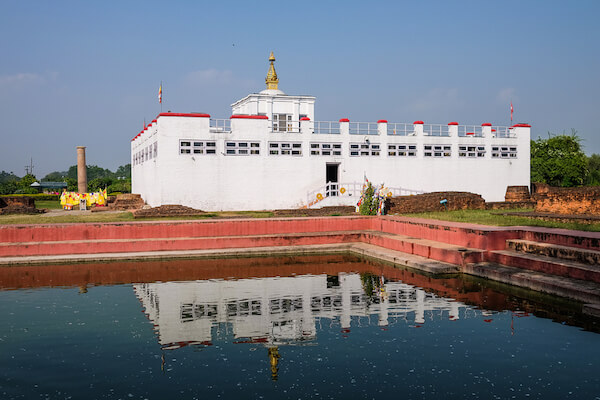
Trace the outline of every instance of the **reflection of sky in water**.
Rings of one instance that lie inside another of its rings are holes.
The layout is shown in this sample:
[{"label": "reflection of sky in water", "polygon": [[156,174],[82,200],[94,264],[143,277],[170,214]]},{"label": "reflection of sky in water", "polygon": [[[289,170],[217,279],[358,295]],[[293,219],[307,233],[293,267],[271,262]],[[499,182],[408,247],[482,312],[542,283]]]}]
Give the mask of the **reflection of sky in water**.
[{"label": "reflection of sky in water", "polygon": [[[296,277],[144,284],[127,285],[90,287],[84,295],[75,288],[0,291],[0,398],[192,399],[197,398],[484,398],[597,398],[600,394],[600,380],[597,373],[600,356],[600,335],[521,313],[503,312],[487,313],[398,282],[380,282],[376,276],[352,274],[318,275]],[[277,356],[277,380],[273,380],[271,360]]]}]

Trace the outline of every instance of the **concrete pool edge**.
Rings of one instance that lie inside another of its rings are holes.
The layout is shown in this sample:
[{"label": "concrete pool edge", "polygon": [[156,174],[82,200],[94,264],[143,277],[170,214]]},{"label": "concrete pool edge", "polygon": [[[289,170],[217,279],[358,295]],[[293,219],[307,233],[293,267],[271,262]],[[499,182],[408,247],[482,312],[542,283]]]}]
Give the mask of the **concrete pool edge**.
[{"label": "concrete pool edge", "polygon": [[[0,266],[150,260],[316,254],[349,252],[362,256],[432,274],[462,273],[573,299],[582,302],[600,305],[600,270],[596,265],[586,266],[572,260],[556,259],[524,253],[510,247],[510,243],[520,242],[520,247],[534,247],[532,243],[545,243],[554,248],[568,248],[570,253],[595,254],[600,257],[600,233],[529,227],[500,227],[393,216],[374,217],[360,216],[288,218],[156,221],[74,224],[49,224],[0,226]],[[600,307],[590,306],[592,311]]]},{"label": "concrete pool edge", "polygon": [[470,264],[463,267],[365,243],[346,243],[344,244],[330,244],[218,249],[202,250],[139,252],[92,254],[80,254],[0,258],[0,267],[7,267],[23,265],[50,265],[70,263],[93,263],[102,262],[168,260],[234,257],[287,256],[345,253],[372,259],[432,275],[455,274],[466,274],[547,294],[556,295],[578,301],[583,304],[582,313],[600,318],[600,293],[595,294],[594,290],[582,282],[521,269],[495,266],[494,268],[476,269]]}]

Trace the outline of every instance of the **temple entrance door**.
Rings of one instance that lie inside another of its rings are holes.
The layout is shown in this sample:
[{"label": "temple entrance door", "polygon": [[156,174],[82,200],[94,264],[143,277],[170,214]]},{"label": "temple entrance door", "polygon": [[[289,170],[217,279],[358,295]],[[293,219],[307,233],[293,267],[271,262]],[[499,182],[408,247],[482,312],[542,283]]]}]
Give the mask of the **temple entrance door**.
[{"label": "temple entrance door", "polygon": [[339,163],[326,163],[326,185],[327,183],[326,194],[328,196],[338,196],[339,188],[339,181],[338,177],[339,173]]}]

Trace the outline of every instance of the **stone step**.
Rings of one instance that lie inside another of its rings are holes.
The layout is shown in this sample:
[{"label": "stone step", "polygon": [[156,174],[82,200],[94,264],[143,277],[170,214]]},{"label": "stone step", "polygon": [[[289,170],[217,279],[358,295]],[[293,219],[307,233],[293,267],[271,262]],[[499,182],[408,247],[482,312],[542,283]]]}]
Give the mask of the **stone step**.
[{"label": "stone step", "polygon": [[419,256],[429,259],[435,260],[461,266],[467,263],[471,263],[484,261],[484,251],[476,249],[425,239],[396,234],[379,232],[366,232],[364,242],[389,249]]},{"label": "stone step", "polygon": [[0,243],[0,257],[28,256],[113,253],[185,250],[193,250],[264,247],[277,246],[311,245],[360,242],[363,232],[358,231],[297,233],[287,234],[201,237],[177,237],[110,239],[76,240],[70,240],[47,242],[16,242]]},{"label": "stone step", "polygon": [[540,272],[532,271],[489,262],[483,262],[481,263],[466,264],[462,269],[462,272],[472,275],[526,288],[550,294],[564,297],[587,303],[600,304],[600,284],[593,282],[556,276]]},{"label": "stone step", "polygon": [[518,239],[522,239],[539,242],[586,249],[591,250],[600,251],[600,232],[595,232],[575,231],[563,229],[536,227],[528,227]]},{"label": "stone step", "polygon": [[286,246],[301,246],[327,244],[363,243],[436,261],[460,266],[466,263],[483,261],[483,251],[434,241],[387,233],[368,231],[335,231],[333,232],[313,232],[278,234],[223,236],[207,237],[177,237],[100,239],[49,241],[13,242],[0,243],[0,257],[84,254],[197,250]]},{"label": "stone step", "polygon": [[506,250],[500,251],[490,251],[485,254],[485,261],[492,262],[512,267],[515,267],[527,270],[542,272],[547,274],[595,282],[600,283],[600,266],[596,265],[590,265],[568,260],[562,260],[557,258],[541,255],[524,253]]},{"label": "stone step", "polygon": [[596,265],[600,265],[600,251],[579,248],[575,247],[552,244],[526,240],[513,239],[511,240],[507,240],[507,249],[519,252],[542,255],[567,260],[578,262],[583,264]]}]

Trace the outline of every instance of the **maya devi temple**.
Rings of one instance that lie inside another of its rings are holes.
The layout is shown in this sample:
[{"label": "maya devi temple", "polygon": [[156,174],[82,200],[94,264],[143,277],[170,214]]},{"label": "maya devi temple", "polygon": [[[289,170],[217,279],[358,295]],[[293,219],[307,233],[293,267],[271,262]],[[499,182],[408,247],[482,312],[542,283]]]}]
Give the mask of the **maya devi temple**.
[{"label": "maya devi temple", "polygon": [[208,211],[280,209],[342,205],[356,205],[365,177],[376,185],[383,184],[393,196],[436,191],[465,191],[481,194],[486,201],[503,201],[507,186],[530,185],[530,125],[496,126],[487,122],[476,125],[462,125],[457,122],[427,124],[419,120],[409,123],[396,123],[381,119],[376,122],[356,122],[344,117],[336,121],[319,121],[314,118],[315,96],[289,95],[279,89],[279,80],[274,66],[275,58],[271,52],[265,90],[248,95],[232,104],[232,116],[228,119],[216,119],[205,113],[162,113],[131,140],[132,192],[140,194],[146,203],[154,207],[167,204],[178,204]]}]

